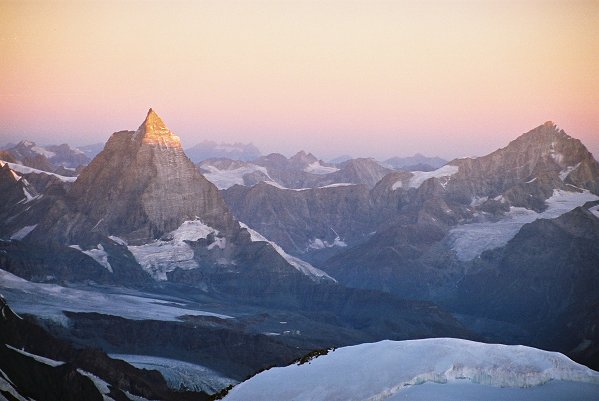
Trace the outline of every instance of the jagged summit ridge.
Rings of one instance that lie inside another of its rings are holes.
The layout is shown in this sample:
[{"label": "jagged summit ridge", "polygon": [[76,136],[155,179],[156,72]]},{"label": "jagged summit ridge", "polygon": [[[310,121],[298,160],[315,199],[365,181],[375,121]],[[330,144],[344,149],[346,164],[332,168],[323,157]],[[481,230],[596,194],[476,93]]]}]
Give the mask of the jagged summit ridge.
[{"label": "jagged summit ridge", "polygon": [[160,146],[181,148],[180,138],[172,133],[157,113],[151,108],[150,108],[145,119],[135,133],[135,138],[142,141],[142,143],[151,144]]}]

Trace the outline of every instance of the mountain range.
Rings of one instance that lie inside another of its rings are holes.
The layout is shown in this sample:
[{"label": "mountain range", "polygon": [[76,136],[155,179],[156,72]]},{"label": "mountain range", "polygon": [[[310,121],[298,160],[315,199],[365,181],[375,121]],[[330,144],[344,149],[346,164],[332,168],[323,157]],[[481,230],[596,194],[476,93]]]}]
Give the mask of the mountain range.
[{"label": "mountain range", "polygon": [[[6,305],[55,339],[76,348],[99,348],[110,356],[123,358],[136,366],[157,366],[172,388],[213,393],[271,366],[285,366],[313,350],[385,340],[443,337],[526,345],[561,352],[594,369],[599,368],[598,304],[599,253],[599,164],[580,141],[570,136],[552,122],[541,124],[490,155],[448,161],[424,157],[380,163],[368,158],[350,159],[338,164],[328,163],[303,150],[290,158],[275,153],[245,161],[228,157],[212,158],[194,164],[175,135],[152,108],[136,131],[116,131],[93,159],[67,145],[50,148],[24,141],[0,154],[0,287]],[[186,397],[185,393],[171,394],[163,387],[145,391],[119,384],[91,365],[81,368],[113,387],[138,397]],[[8,338],[3,343],[54,362],[68,359],[48,350]],[[135,399],[115,392],[113,399]],[[138,372],[129,365],[113,369]],[[31,361],[23,359],[19,364],[27,370]]]}]

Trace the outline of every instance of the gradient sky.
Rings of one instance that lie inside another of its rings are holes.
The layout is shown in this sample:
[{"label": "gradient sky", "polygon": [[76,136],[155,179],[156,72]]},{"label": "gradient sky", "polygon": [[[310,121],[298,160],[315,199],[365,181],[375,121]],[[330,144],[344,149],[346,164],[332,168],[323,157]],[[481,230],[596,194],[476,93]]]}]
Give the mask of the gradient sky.
[{"label": "gradient sky", "polygon": [[580,138],[597,157],[599,153],[599,1],[471,1],[387,2],[365,1],[216,1],[162,2],[108,1],[0,1],[0,144],[28,138],[45,145],[65,142],[81,145],[105,141],[113,131],[137,128],[152,106],[187,147],[206,139],[227,142],[253,142],[265,153],[277,151],[289,155],[303,148],[325,159],[344,154],[383,158],[421,153],[448,158],[486,154],[547,120],[553,120],[574,137]]}]

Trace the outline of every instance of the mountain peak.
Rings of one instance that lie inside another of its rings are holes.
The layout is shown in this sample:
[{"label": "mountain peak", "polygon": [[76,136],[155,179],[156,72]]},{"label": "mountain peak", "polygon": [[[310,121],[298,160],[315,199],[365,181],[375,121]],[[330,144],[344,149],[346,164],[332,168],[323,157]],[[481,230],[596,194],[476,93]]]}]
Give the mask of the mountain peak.
[{"label": "mountain peak", "polygon": [[140,138],[144,143],[168,147],[181,147],[180,138],[171,132],[157,113],[151,108],[150,108],[145,119],[136,132],[136,138]]}]

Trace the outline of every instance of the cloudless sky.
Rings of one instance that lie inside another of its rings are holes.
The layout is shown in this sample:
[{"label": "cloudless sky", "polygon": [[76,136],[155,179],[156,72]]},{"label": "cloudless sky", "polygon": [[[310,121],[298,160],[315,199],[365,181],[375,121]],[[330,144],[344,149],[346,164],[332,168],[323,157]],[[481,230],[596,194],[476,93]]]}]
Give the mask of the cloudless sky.
[{"label": "cloudless sky", "polygon": [[448,158],[489,153],[549,119],[554,121],[571,135],[582,140],[597,157],[599,153],[599,1],[416,1],[412,2],[342,1],[14,1],[0,0],[0,144],[28,138],[45,145],[65,142],[81,145],[105,141],[113,131],[137,128],[152,106],[187,147],[206,139],[227,142],[253,142],[265,153],[277,151],[289,155],[303,148],[325,159],[343,154],[386,158],[419,152]]}]

